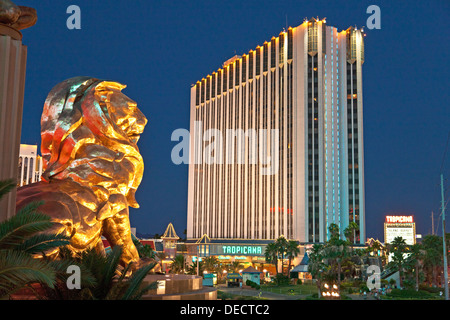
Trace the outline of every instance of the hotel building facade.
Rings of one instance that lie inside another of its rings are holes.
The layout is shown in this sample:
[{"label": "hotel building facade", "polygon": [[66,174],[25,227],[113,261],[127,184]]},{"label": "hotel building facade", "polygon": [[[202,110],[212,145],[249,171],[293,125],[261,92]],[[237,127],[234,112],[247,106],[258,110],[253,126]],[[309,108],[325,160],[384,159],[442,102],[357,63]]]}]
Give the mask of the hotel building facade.
[{"label": "hotel building facade", "polygon": [[17,187],[19,187],[40,181],[43,171],[43,162],[42,157],[38,155],[38,151],[37,145],[20,144],[18,168]]},{"label": "hotel building facade", "polygon": [[[362,68],[364,61],[364,31],[352,27],[342,31],[327,25],[325,20],[311,19],[294,28],[291,27],[255,49],[241,56],[236,56],[224,63],[221,68],[196,83],[191,89],[190,112],[190,149],[187,230],[188,242],[200,244],[206,238],[211,243],[260,244],[272,242],[280,236],[306,244],[325,242],[329,237],[328,227],[333,223],[338,224],[342,233],[352,220],[359,225],[354,244],[365,244],[363,122]],[[266,156],[279,163],[273,174],[261,174],[261,169],[269,165],[262,163]],[[214,156],[222,155],[223,162],[208,163],[205,151],[211,152],[212,141],[222,144],[215,144]],[[209,129],[216,129],[223,133],[222,140],[207,134]],[[269,136],[268,140],[258,139],[260,135],[251,133],[253,128],[257,133],[265,130]],[[242,163],[238,161],[239,153],[235,150],[244,150]],[[237,134],[230,136],[224,133],[233,128]],[[258,161],[250,161],[256,153]],[[278,138],[275,144],[271,143],[274,137]],[[227,156],[235,161],[226,162]],[[218,244],[219,251],[225,247]]]}]

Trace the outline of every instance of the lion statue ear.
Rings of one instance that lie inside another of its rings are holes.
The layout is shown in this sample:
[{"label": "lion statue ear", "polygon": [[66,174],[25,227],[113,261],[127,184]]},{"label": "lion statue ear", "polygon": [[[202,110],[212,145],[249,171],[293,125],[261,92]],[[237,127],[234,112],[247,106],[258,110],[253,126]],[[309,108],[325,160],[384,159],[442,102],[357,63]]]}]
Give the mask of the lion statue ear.
[{"label": "lion statue ear", "polygon": [[117,82],[109,81],[103,81],[96,85],[95,90],[95,95],[98,101],[101,102],[107,102],[108,100],[108,94],[112,91],[110,90],[115,89],[121,91],[125,88],[126,88],[126,85]]}]

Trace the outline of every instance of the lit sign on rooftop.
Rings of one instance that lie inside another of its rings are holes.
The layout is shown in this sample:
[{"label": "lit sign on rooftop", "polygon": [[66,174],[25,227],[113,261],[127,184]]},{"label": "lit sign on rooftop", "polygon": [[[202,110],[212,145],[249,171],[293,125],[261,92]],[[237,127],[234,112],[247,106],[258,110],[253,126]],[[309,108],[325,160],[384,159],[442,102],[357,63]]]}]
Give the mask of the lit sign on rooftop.
[{"label": "lit sign on rooftop", "polygon": [[386,223],[413,223],[413,216],[386,216]]}]

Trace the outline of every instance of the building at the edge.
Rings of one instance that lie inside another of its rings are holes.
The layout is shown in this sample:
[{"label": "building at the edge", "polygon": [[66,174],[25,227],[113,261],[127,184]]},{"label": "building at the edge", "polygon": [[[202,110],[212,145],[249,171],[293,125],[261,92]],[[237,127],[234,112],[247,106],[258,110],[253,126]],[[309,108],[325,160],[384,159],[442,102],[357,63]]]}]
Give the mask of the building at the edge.
[{"label": "building at the edge", "polygon": [[17,187],[40,181],[43,171],[43,164],[42,157],[38,153],[37,145],[20,144],[19,155],[18,168]]},{"label": "building at the edge", "polygon": [[[190,149],[187,230],[188,242],[200,244],[208,239],[213,246],[208,246],[209,254],[224,255],[235,252],[257,256],[259,248],[281,236],[307,244],[323,242],[329,238],[328,227],[333,223],[338,224],[342,233],[352,220],[360,226],[355,238],[355,244],[365,244],[363,121],[363,95],[362,68],[364,61],[364,32],[353,27],[340,31],[321,20],[313,18],[294,28],[290,28],[245,54],[231,58],[221,68],[197,82],[191,89],[190,112]],[[267,139],[262,139],[261,132],[266,132]],[[234,134],[226,134],[227,130],[234,130]],[[269,166],[272,171],[263,173]],[[223,135],[218,138],[217,131]]]}]

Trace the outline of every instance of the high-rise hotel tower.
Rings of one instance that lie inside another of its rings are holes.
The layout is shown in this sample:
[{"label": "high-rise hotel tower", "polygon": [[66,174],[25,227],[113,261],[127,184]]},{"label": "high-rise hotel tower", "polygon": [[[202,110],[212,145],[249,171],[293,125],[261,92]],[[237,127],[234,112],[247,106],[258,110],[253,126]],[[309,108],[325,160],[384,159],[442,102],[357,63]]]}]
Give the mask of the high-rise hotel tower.
[{"label": "high-rise hotel tower", "polygon": [[[219,69],[191,87],[191,130],[189,176],[187,236],[191,241],[202,238],[206,234],[210,239],[237,240],[272,240],[282,236],[305,243],[323,242],[330,238],[328,228],[332,222],[340,227],[341,233],[352,221],[360,226],[353,241],[363,244],[365,240],[362,67],[364,61],[364,31],[351,27],[343,31],[327,25],[325,20],[311,19],[294,28],[290,28],[248,53],[230,59]],[[250,161],[254,150],[259,154],[276,155],[279,165],[274,174],[261,174],[261,168],[269,166],[261,161]],[[271,145],[271,139],[261,140],[249,134],[251,129],[277,133],[278,142]],[[218,143],[212,154],[224,156],[221,163],[207,161],[206,150],[210,153],[213,140]],[[245,150],[243,163],[226,161],[232,146],[231,158],[236,160],[236,150]],[[221,138],[207,134],[209,129],[216,129],[223,133]],[[235,129],[236,135],[226,135],[227,129]]]}]

